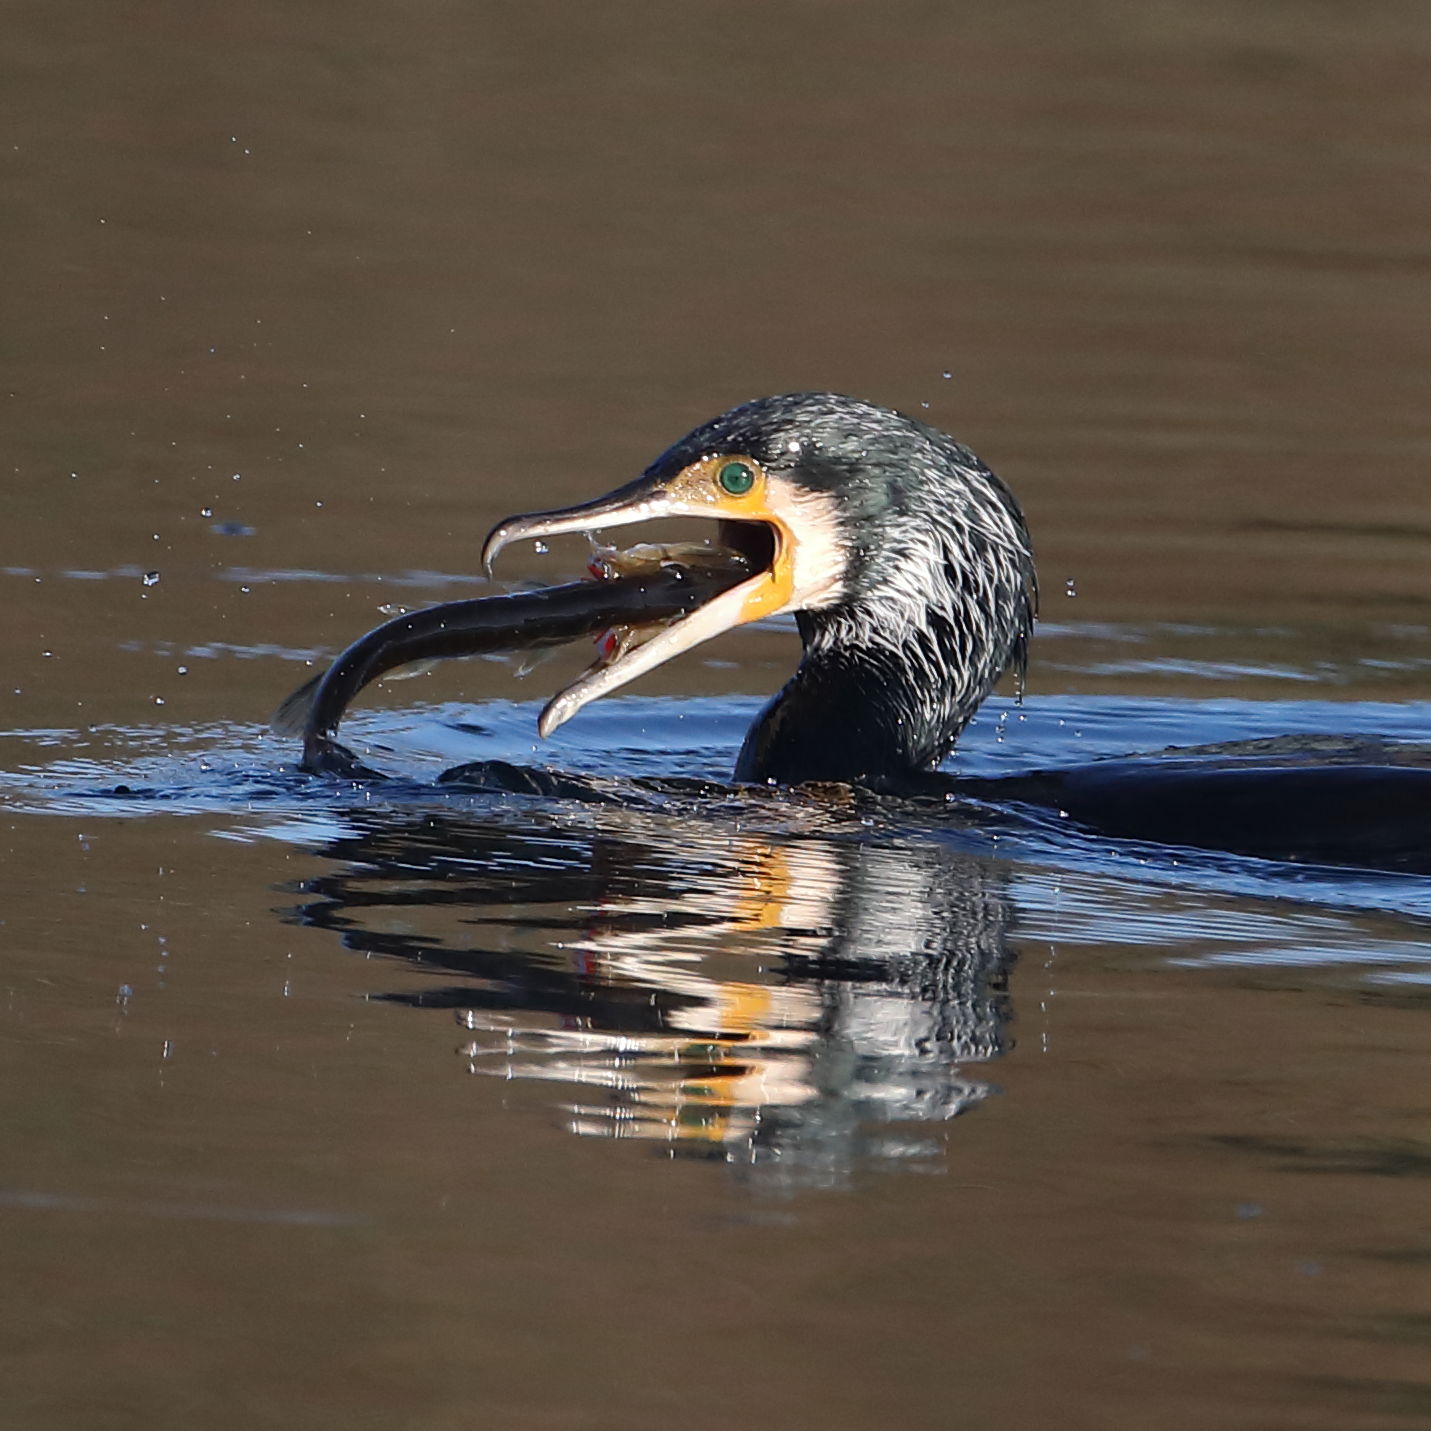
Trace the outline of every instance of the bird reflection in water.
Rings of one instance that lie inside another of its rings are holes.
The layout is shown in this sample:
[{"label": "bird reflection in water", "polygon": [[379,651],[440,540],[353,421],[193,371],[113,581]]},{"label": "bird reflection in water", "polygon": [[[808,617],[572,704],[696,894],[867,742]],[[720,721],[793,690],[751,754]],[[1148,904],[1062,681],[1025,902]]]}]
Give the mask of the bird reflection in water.
[{"label": "bird reflection in water", "polygon": [[302,883],[295,921],[336,931],[350,950],[400,959],[443,982],[373,996],[422,1008],[452,1008],[468,1036],[461,1050],[474,1073],[555,1081],[577,1089],[566,1105],[570,1129],[580,1135],[649,1139],[677,1154],[707,1156],[745,1167],[770,1184],[838,1183],[861,1163],[940,1166],[942,1126],[993,1091],[968,1069],[1000,1055],[1006,1038],[1009,907],[1001,863],[939,841],[874,842],[847,834],[752,833],[729,824],[612,808],[595,810],[575,829],[569,808],[547,820],[506,808],[493,813],[361,814],[320,852],[341,867]]}]

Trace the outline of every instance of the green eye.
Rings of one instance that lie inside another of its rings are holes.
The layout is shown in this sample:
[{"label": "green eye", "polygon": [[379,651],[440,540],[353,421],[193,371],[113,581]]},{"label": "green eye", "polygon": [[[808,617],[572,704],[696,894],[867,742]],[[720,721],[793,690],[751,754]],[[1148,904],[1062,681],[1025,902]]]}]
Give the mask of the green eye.
[{"label": "green eye", "polygon": [[748,493],[755,486],[756,474],[750,466],[741,462],[728,462],[718,470],[717,479],[722,489],[730,495],[742,495]]}]

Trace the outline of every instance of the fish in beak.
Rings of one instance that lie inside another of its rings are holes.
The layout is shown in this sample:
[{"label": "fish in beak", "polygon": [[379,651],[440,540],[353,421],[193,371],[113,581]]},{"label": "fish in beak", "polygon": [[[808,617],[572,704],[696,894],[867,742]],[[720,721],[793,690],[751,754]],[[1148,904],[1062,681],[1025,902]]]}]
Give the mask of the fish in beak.
[{"label": "fish in beak", "polygon": [[453,602],[401,614],[362,636],[281,704],[271,723],[275,733],[303,738],[302,768],[316,774],[371,775],[334,737],[352,699],[370,682],[413,665],[497,651],[527,650],[565,643],[603,630],[624,632],[628,643],[703,605],[749,575],[746,561],[711,548],[649,548],[649,556],[633,557],[629,574],[612,569],[599,580],[584,580],[542,590]]},{"label": "fish in beak", "polygon": [[[824,551],[833,541],[808,541],[801,534],[833,532],[835,526],[829,497],[800,488],[786,477],[768,472],[758,460],[739,454],[707,455],[666,477],[645,476],[601,498],[571,508],[511,517],[496,525],[483,544],[482,559],[489,571],[496,556],[513,542],[572,533],[591,533],[668,517],[691,517],[715,521],[712,543],[719,553],[743,559],[751,574],[669,624],[613,634],[596,663],[549,702],[539,718],[539,734],[547,736],[589,703],[722,632],[784,611],[828,603],[835,597],[844,554]],[[637,547],[628,552],[604,552],[599,576],[629,576],[652,552],[669,554],[671,548]]]}]

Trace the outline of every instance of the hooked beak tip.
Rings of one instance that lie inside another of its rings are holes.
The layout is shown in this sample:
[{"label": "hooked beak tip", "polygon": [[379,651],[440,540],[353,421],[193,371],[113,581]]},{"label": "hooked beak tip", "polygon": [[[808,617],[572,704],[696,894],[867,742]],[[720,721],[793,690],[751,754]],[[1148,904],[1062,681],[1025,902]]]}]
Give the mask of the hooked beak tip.
[{"label": "hooked beak tip", "polygon": [[540,713],[537,724],[538,734],[541,739],[549,739],[554,731],[568,720],[574,711],[566,708],[569,703],[563,700],[564,692],[550,700]]},{"label": "hooked beak tip", "polygon": [[509,524],[501,523],[492,529],[485,539],[481,549],[480,558],[485,575],[490,578],[492,574],[493,565],[496,557],[505,546],[509,538]]},{"label": "hooked beak tip", "polygon": [[504,519],[490,531],[482,546],[481,561],[488,574],[497,555],[514,541],[527,538],[535,539],[593,530],[606,526],[623,526],[660,516],[673,515],[669,498],[660,492],[652,493],[645,478],[637,481],[604,497],[569,508],[512,516]]}]

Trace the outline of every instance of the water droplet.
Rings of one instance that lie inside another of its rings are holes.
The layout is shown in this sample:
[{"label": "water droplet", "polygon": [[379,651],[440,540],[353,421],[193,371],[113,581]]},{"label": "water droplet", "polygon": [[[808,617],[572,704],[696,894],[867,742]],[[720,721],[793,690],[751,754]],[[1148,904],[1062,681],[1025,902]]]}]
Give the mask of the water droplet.
[{"label": "water droplet", "polygon": [[187,675],[189,668],[183,665],[181,665],[176,668],[177,673],[181,675]]},{"label": "water droplet", "polygon": [[1070,577],[1065,580],[1065,591],[1064,593],[1067,598],[1073,598],[1077,596],[1076,584],[1074,578]]},{"label": "water droplet", "polygon": [[207,506],[200,509],[200,515],[205,518],[211,518],[213,515],[213,508]]},{"label": "water droplet", "polygon": [[156,570],[143,573],[142,582],[145,587],[151,587],[157,584],[161,580],[161,575],[159,571]]},{"label": "water droplet", "polygon": [[942,371],[942,378],[945,380],[950,380],[952,377],[952,371]]},{"label": "water droplet", "polygon": [[538,554],[546,554],[549,550],[548,544],[541,540],[534,540],[533,545],[534,551]]}]

